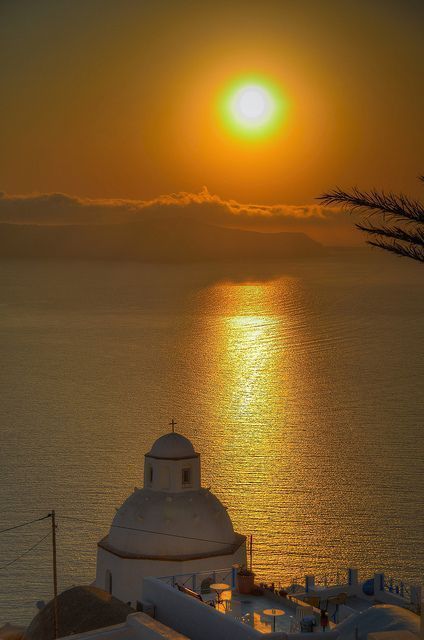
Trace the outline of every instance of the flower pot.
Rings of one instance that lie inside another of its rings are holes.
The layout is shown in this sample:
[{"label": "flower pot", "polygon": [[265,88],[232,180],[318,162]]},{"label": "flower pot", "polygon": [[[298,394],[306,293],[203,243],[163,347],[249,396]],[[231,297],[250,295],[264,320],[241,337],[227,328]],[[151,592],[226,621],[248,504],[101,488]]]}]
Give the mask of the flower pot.
[{"label": "flower pot", "polygon": [[250,594],[254,586],[254,582],[255,574],[251,573],[252,574],[245,575],[241,574],[237,574],[237,586],[239,594]]}]

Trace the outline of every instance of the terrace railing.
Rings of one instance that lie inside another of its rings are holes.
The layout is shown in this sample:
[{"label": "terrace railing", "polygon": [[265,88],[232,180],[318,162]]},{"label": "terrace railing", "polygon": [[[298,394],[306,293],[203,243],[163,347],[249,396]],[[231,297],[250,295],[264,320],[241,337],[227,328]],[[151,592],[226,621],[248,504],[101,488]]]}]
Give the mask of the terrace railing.
[{"label": "terrace railing", "polygon": [[384,590],[390,593],[392,593],[408,600],[410,600],[411,594],[410,586],[402,581],[402,580],[390,577],[384,579]]},{"label": "terrace railing", "polygon": [[231,589],[234,589],[236,585],[236,573],[237,569],[232,567],[222,569],[192,573],[178,574],[161,577],[158,579],[174,587],[178,584],[189,588],[197,592],[209,593],[209,584],[220,582],[225,583],[230,585]]}]

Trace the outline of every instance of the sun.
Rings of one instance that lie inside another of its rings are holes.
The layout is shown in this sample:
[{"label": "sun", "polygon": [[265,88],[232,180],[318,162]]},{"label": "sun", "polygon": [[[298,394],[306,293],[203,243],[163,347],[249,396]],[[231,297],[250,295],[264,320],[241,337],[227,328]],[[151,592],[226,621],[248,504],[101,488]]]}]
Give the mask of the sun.
[{"label": "sun", "polygon": [[233,81],[225,88],[220,97],[218,106],[223,124],[229,132],[240,137],[261,139],[266,138],[277,131],[281,125],[286,108],[286,104],[277,85],[264,78],[241,77]]},{"label": "sun", "polygon": [[270,94],[261,86],[252,85],[243,87],[236,93],[232,102],[232,108],[234,117],[247,126],[260,126],[266,122],[272,115],[274,108],[273,100]]}]

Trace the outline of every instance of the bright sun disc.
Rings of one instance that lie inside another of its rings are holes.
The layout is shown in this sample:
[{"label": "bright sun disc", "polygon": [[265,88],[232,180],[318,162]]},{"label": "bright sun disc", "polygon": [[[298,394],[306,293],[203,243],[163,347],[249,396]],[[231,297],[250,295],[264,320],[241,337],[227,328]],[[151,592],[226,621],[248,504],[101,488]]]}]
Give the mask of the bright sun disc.
[{"label": "bright sun disc", "polygon": [[285,106],[278,88],[268,80],[259,78],[241,78],[227,86],[221,97],[219,107],[224,124],[230,132],[242,137],[253,138],[264,138],[275,132],[279,128]]},{"label": "bright sun disc", "polygon": [[261,88],[251,87],[247,87],[239,92],[236,103],[236,109],[240,117],[245,118],[250,121],[256,120],[263,117],[265,115],[269,101],[269,97]]},{"label": "bright sun disc", "polygon": [[271,103],[270,96],[260,87],[245,87],[236,94],[234,102],[234,112],[237,117],[246,120],[246,122],[257,123],[267,117],[268,117],[271,110]]}]

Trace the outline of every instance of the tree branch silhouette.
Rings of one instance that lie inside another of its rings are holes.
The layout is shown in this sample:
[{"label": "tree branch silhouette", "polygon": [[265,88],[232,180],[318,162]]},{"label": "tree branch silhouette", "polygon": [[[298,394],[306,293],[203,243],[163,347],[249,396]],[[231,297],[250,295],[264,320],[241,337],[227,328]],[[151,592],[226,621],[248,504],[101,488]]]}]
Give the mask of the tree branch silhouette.
[{"label": "tree branch silhouette", "polygon": [[[356,223],[355,226],[370,237],[367,243],[400,256],[408,257],[417,261],[424,262],[424,204],[403,194],[373,190],[369,191],[364,191],[354,187],[349,191],[345,191],[337,187],[317,198],[325,205],[334,206],[340,206],[351,213],[357,213],[365,219],[366,223]],[[424,182],[424,175],[420,175],[418,179]]]}]

